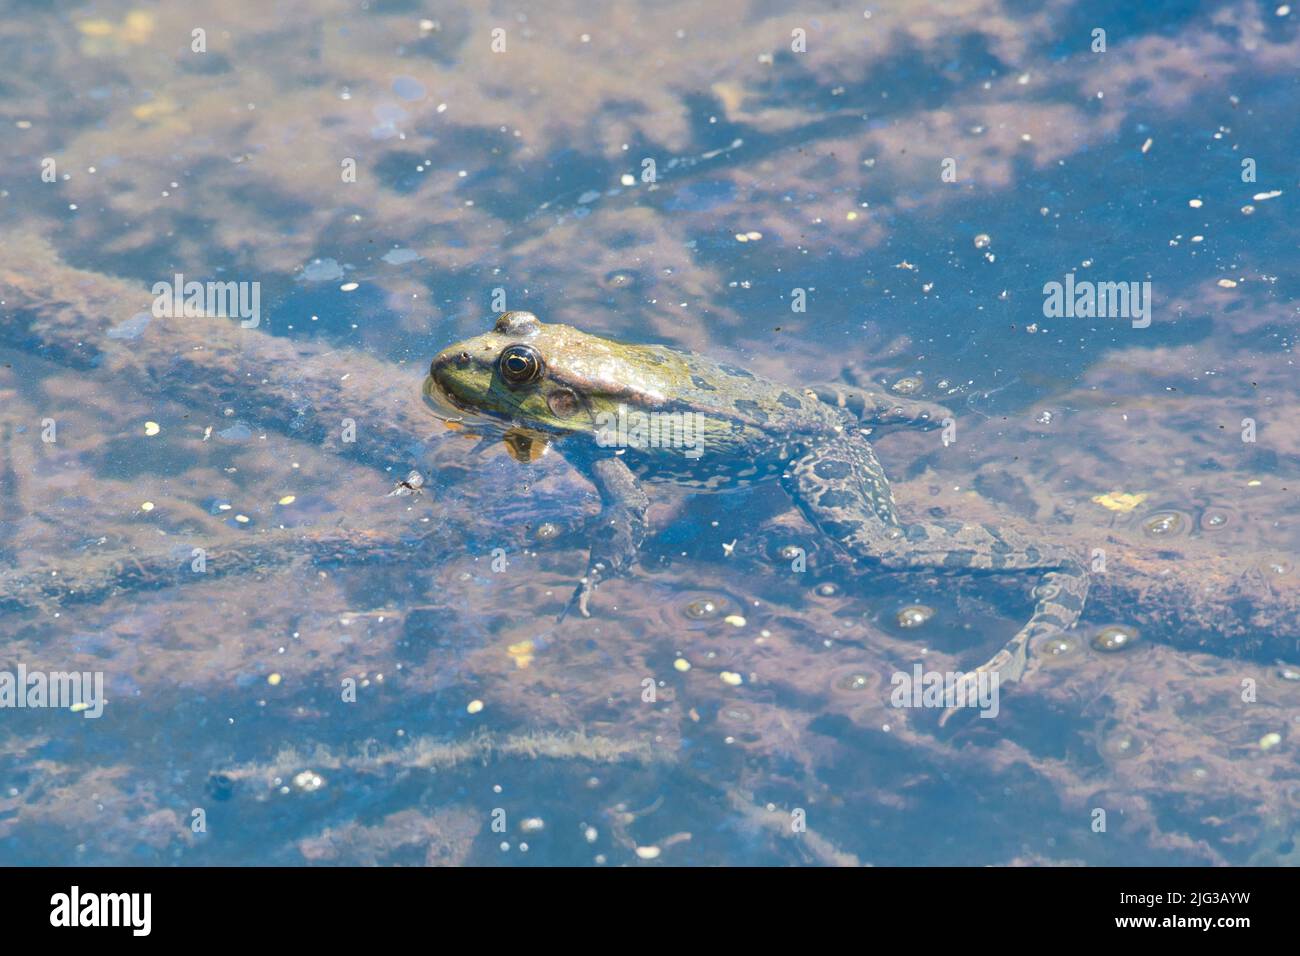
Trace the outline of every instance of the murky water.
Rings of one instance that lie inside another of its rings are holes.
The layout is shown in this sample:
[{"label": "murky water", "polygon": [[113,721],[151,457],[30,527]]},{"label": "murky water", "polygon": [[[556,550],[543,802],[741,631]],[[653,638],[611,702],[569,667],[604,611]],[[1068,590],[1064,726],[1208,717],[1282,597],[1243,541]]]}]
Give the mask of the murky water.
[{"label": "murky water", "polygon": [[[182,3],[6,3],[0,24],[0,699],[37,705],[0,707],[0,863],[197,864],[1176,864],[1293,862],[1299,801],[1300,621],[1296,225],[1300,12],[1270,3],[873,3],[856,5],[554,3],[486,9],[406,2]],[[893,389],[952,409],[955,430],[873,435],[906,517],[1010,527],[1089,561],[1094,586],[1078,628],[1040,647],[1027,680],[1002,686],[996,717],[892,704],[898,674],[963,672],[988,659],[1025,622],[1033,604],[1025,578],[855,572],[771,484],[714,496],[656,484],[640,565],[598,589],[592,618],[555,619],[584,568],[596,494],[554,451],[528,463],[437,422],[419,400],[428,359],[447,344],[483,332],[505,307],[612,337],[684,347],[796,386],[836,380]],[[102,708],[32,698],[26,675],[102,674]],[[1077,290],[1124,282],[1131,314],[1081,315]],[[176,283],[233,283],[230,300],[167,314]],[[387,495],[414,468],[425,478],[419,495]]]}]

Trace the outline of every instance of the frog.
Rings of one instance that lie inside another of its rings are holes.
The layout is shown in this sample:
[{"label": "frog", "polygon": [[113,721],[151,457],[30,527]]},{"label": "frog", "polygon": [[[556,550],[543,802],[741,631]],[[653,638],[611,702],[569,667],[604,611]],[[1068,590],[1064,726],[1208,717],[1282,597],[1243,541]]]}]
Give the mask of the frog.
[{"label": "frog", "polygon": [[870,570],[1030,576],[1034,605],[1030,619],[987,661],[962,677],[971,682],[987,672],[1012,683],[1025,677],[1032,645],[1039,647],[1076,625],[1090,589],[1088,567],[1067,550],[1042,544],[1018,529],[955,521],[906,521],[897,508],[889,481],[867,435],[897,427],[935,428],[953,420],[944,406],[867,387],[836,383],[798,388],[762,378],[744,368],[664,345],[631,344],[542,320],[529,311],[508,311],[496,316],[491,331],[447,347],[433,358],[423,385],[424,398],[434,409],[453,410],[515,436],[526,435],[529,446],[553,448],[596,488],[602,509],[591,531],[587,568],[561,613],[590,617],[592,596],[603,581],[631,573],[647,531],[648,487],[664,482],[703,493],[725,492],[772,480],[779,483],[806,520],[858,566]]}]

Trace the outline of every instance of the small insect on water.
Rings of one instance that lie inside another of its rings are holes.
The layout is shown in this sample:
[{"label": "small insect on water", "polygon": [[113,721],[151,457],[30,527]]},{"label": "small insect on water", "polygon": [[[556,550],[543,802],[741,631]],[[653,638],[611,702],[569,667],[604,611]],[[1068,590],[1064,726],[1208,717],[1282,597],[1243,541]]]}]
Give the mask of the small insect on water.
[{"label": "small insect on water", "polygon": [[421,494],[424,478],[421,472],[417,470],[412,470],[405,479],[399,481],[386,497],[397,497]]}]

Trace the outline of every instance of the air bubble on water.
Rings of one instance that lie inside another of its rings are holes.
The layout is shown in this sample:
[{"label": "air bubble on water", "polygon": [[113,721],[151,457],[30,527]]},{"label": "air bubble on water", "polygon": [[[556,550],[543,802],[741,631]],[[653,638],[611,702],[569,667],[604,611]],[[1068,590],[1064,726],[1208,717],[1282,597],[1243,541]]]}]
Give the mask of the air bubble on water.
[{"label": "air bubble on water", "polygon": [[1103,652],[1110,653],[1124,650],[1136,643],[1138,638],[1137,632],[1131,629],[1120,626],[1109,626],[1098,632],[1091,641],[1093,648]]},{"label": "air bubble on water", "polygon": [[917,628],[929,622],[935,615],[935,609],[924,605],[910,605],[900,610],[896,616],[896,620],[899,626],[905,628]]}]

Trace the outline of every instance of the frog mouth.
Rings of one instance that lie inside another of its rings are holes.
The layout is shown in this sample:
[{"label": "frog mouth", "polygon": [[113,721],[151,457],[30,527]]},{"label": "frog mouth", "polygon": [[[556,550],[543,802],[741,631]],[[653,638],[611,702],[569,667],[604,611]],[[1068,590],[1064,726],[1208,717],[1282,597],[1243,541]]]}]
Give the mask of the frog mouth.
[{"label": "frog mouth", "polygon": [[499,421],[488,413],[459,401],[453,393],[439,385],[432,375],[427,375],[424,380],[421,391],[424,404],[429,413],[453,430],[463,430],[478,434],[502,432],[508,427],[507,423]]},{"label": "frog mouth", "polygon": [[426,375],[421,388],[422,399],[426,407],[433,416],[446,423],[453,424],[461,424],[466,417],[464,413],[468,410],[460,405],[451,394],[440,388],[432,375]]}]

